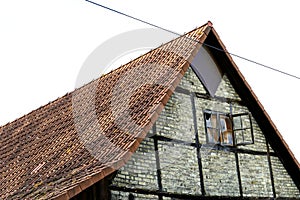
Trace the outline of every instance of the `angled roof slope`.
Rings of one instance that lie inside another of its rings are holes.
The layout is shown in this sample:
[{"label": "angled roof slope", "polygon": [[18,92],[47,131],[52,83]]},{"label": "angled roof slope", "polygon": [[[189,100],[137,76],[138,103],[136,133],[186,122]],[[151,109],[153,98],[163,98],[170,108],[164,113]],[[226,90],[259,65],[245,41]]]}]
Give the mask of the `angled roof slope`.
[{"label": "angled roof slope", "polygon": [[162,46],[78,89],[0,128],[0,199],[15,198],[23,199],[28,198],[62,198],[68,199],[119,168],[128,160],[131,154],[138,147],[139,143],[151,127],[189,65],[189,61],[193,58],[200,46],[199,42],[203,42],[211,28],[209,23],[199,28]]},{"label": "angled roof slope", "polygon": [[[226,50],[210,22],[150,52],[82,87],[0,128],[0,199],[51,198],[69,199],[106,176],[123,166],[130,157],[155,121],[204,41],[208,44]],[[211,53],[218,57],[217,62],[221,62],[230,80],[237,89],[240,96],[246,99],[246,103],[255,118],[259,119],[268,133],[267,137],[275,151],[279,154],[282,161],[289,170],[289,174],[293,173],[299,178],[299,165],[261,105],[229,55],[213,49]],[[299,180],[295,183],[299,185]]]}]

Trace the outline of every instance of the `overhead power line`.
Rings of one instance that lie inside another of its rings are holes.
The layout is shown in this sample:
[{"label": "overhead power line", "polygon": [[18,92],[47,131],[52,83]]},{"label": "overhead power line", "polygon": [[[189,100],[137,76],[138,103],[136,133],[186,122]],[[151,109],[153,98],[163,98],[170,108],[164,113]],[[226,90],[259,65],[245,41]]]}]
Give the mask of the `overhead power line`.
[{"label": "overhead power line", "polygon": [[[300,80],[300,77],[277,69],[264,64],[258,62],[247,58],[239,55],[235,54],[214,46],[204,43],[198,42],[206,46],[222,52],[230,54],[230,55],[241,59],[255,64],[263,67],[274,71]],[[162,27],[146,21],[119,11],[109,7],[103,5],[89,0],[85,0],[85,1],[90,3],[108,10],[124,16],[140,22],[148,25],[165,31],[179,36],[182,36],[182,34],[180,34],[171,30],[167,29]]]}]

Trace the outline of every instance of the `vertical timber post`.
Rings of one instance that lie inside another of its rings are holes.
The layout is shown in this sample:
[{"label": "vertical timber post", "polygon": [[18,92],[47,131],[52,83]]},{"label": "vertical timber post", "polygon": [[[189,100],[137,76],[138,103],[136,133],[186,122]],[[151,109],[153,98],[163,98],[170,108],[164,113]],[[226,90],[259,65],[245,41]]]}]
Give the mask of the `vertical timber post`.
[{"label": "vertical timber post", "polygon": [[197,149],[197,156],[199,171],[200,183],[201,187],[201,191],[202,195],[205,195],[205,191],[203,175],[202,164],[201,158],[201,154],[200,150],[201,146],[199,142],[198,132],[197,121],[196,109],[194,97],[195,97],[195,94],[193,93],[191,93],[190,96],[192,107],[193,117],[193,121],[195,134],[195,138]]}]

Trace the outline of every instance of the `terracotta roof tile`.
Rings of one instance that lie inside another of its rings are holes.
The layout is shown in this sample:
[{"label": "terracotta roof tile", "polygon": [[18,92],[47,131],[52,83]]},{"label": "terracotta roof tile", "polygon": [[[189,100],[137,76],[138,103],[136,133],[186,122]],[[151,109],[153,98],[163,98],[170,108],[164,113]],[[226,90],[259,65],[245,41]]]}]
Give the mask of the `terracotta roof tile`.
[{"label": "terracotta roof tile", "polygon": [[208,32],[212,28],[207,24],[150,52],[70,93],[0,128],[0,199],[12,198],[17,199],[44,198],[68,199],[77,194],[99,180],[123,166],[150,129],[185,72],[189,66],[189,62],[201,46],[197,41],[203,41],[206,36],[202,31]]},{"label": "terracotta roof tile", "polygon": [[[212,27],[211,22],[161,46],[107,74],[68,94],[12,122],[0,127],[0,199],[34,199],[38,198],[51,199],[69,199],[90,186],[123,166],[137,148],[158,117],[204,41],[211,30],[223,48],[225,47]],[[264,113],[278,136],[282,139],[280,134],[229,55],[227,55],[229,60]],[[282,140],[285,146],[289,150],[287,144]]]}]

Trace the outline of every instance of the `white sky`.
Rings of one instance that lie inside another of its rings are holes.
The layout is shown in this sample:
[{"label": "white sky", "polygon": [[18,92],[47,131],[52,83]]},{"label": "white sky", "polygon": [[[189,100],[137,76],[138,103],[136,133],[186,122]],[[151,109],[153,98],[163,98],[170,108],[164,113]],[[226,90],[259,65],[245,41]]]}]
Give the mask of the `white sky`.
[{"label": "white sky", "polygon": [[[33,0],[0,1],[0,89],[1,93],[0,106],[0,124],[3,125],[73,90],[78,73],[84,61],[93,50],[103,42],[120,33],[140,28],[150,28],[148,26],[91,4],[83,0],[53,0],[49,1]],[[300,76],[299,56],[300,34],[299,22],[300,16],[298,1],[294,0],[279,1],[275,0],[271,1],[267,0],[262,1],[254,0],[250,1],[216,0],[205,1],[195,0],[186,1],[156,0],[149,1],[127,0],[96,1],[136,17],[179,33],[187,32],[211,20],[215,28],[229,51],[298,76]],[[300,80],[267,70],[254,64],[234,58],[235,61],[297,158],[300,161],[299,129],[300,97],[299,92]]]}]

